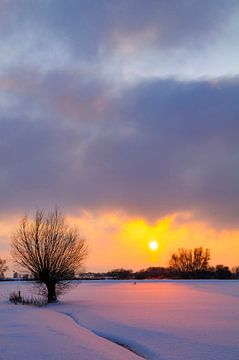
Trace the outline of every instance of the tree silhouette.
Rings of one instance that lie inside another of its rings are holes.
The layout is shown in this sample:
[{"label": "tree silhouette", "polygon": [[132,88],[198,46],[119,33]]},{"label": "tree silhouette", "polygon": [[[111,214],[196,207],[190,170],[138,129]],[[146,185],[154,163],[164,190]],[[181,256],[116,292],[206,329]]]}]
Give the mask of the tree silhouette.
[{"label": "tree silhouette", "polygon": [[5,273],[8,269],[8,267],[6,265],[6,260],[0,258],[0,279],[4,279],[5,275]]},{"label": "tree silhouette", "polygon": [[210,254],[209,248],[204,250],[201,246],[192,250],[190,249],[186,249],[180,248],[177,253],[172,254],[170,259],[169,264],[172,270],[176,272],[180,277],[189,278],[197,278],[203,276],[207,271],[209,266]]},{"label": "tree silhouette", "polygon": [[80,237],[77,229],[69,227],[66,223],[63,214],[56,209],[54,211],[45,215],[43,210],[37,210],[35,216],[32,220],[25,216],[20,223],[12,238],[12,254],[17,264],[30,272],[34,279],[45,285],[47,290],[48,302],[53,302],[57,300],[57,296],[63,288],[69,287],[69,281],[74,277],[75,273],[80,272],[87,255],[87,248],[86,241]]}]

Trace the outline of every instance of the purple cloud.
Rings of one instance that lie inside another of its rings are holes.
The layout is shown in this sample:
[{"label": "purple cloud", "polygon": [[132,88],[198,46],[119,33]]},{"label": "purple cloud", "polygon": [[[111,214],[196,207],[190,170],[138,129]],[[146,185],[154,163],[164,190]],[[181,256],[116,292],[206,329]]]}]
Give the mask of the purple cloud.
[{"label": "purple cloud", "polygon": [[[41,118],[33,120],[19,116],[14,118],[2,119],[0,123],[1,145],[1,155],[0,160],[2,172],[1,187],[1,200],[2,211],[39,205],[44,206],[57,202],[71,209],[80,207],[93,208],[121,208],[148,216],[161,216],[170,212],[187,210],[211,220],[219,222],[223,221],[231,225],[236,221],[239,211],[237,186],[239,178],[238,163],[238,117],[239,109],[238,102],[239,84],[238,79],[225,80],[214,83],[204,81],[198,82],[180,82],[173,80],[161,80],[150,82],[145,82],[124,91],[118,98],[108,95],[107,102],[112,105],[100,112],[79,114],[72,122],[59,121],[59,111],[53,108],[51,121]],[[92,91],[73,90],[83,97],[84,101],[89,102],[102,92],[103,86],[98,88],[90,87]],[[49,93],[49,84],[43,82],[41,92]],[[66,85],[65,92],[69,95],[69,90]],[[60,88],[61,97],[65,88]]]},{"label": "purple cloud", "polygon": [[[71,212],[81,207],[93,209],[119,208],[153,218],[177,211],[191,211],[194,215],[224,226],[236,226],[239,210],[238,179],[239,129],[238,116],[239,81],[237,77],[228,77],[225,69],[225,78],[214,78],[208,73],[205,79],[183,81],[173,75],[181,65],[176,61],[171,64],[172,75],[167,78],[148,75],[147,70],[154,67],[161,53],[165,59],[179,58],[187,64],[195,60],[195,55],[214,46],[222,38],[223,46],[216,49],[225,49],[229,35],[237,34],[238,28],[235,18],[239,8],[238,1],[231,0],[191,1],[117,0],[46,1],[21,0],[17,1],[5,1],[0,4],[0,93],[0,160],[1,170],[0,181],[1,213],[26,210],[33,207],[50,207],[57,203]],[[124,76],[120,62],[132,60],[130,74]],[[121,58],[119,54],[125,50],[137,49],[132,56]],[[143,63],[139,78],[136,69],[139,59]],[[237,54],[237,48],[231,39],[230,48]],[[203,60],[199,56],[195,64]]]}]

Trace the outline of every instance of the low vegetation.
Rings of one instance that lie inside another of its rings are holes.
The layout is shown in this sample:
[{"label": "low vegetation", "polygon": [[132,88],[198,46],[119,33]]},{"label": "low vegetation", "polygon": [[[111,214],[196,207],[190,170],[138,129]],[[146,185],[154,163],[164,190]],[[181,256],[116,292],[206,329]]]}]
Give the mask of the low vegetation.
[{"label": "low vegetation", "polygon": [[9,301],[14,304],[17,305],[17,304],[28,305],[32,305],[42,307],[40,306],[45,306],[47,303],[47,298],[41,298],[33,296],[29,297],[25,297],[20,294],[20,290],[19,292],[12,292],[9,297]]}]

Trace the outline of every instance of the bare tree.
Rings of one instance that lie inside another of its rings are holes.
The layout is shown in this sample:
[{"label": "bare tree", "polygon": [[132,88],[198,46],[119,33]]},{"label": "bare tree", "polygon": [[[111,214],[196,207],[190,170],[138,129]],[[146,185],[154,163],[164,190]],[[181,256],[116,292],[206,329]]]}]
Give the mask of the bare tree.
[{"label": "bare tree", "polygon": [[80,272],[87,255],[87,245],[85,240],[80,237],[77,229],[69,227],[65,222],[64,216],[57,209],[45,216],[43,210],[37,211],[33,220],[26,217],[22,219],[12,238],[12,254],[17,264],[30,272],[34,279],[45,285],[47,290],[48,302],[53,302],[57,300],[58,291],[69,285],[69,281],[74,277],[75,273]]},{"label": "bare tree", "polygon": [[4,279],[5,275],[5,273],[8,269],[8,267],[6,265],[6,260],[0,258],[0,278],[1,280]]},{"label": "bare tree", "polygon": [[203,276],[209,267],[210,253],[209,249],[205,249],[205,250],[201,247],[192,250],[190,249],[186,249],[180,248],[177,253],[172,254],[170,259],[169,264],[172,270],[176,272],[180,277],[191,278],[199,277]]}]

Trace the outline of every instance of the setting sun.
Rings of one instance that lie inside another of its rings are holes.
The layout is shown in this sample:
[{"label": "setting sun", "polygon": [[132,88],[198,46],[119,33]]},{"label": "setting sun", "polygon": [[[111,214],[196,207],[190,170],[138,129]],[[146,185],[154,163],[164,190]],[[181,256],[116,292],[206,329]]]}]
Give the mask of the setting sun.
[{"label": "setting sun", "polygon": [[158,249],[158,245],[159,246],[157,241],[153,240],[149,242],[149,247],[152,251],[156,251]]}]

